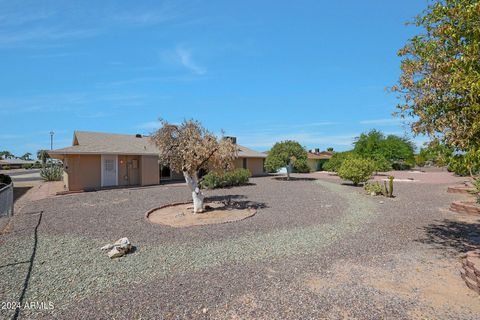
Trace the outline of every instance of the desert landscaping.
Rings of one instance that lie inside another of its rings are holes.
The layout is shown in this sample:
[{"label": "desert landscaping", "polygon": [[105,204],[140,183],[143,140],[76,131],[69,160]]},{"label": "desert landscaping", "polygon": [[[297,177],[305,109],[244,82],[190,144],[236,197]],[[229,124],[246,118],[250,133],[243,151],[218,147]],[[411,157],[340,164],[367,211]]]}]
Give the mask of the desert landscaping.
[{"label": "desert landscaping", "polygon": [[480,320],[480,0],[330,1],[90,1],[17,1],[0,1],[0,54],[1,58],[0,129],[0,319],[222,319]]},{"label": "desert landscaping", "polygon": [[[373,197],[327,173],[293,174],[290,182],[269,176],[250,179],[251,185],[207,191],[207,198],[221,202],[226,199],[256,208],[256,214],[241,221],[181,228],[151,223],[144,214],[159,204],[188,201],[189,191],[182,183],[144,188],[120,189],[50,197],[28,203],[13,217],[10,230],[3,231],[1,237],[3,254],[0,259],[2,301],[15,301],[21,293],[25,301],[49,301],[56,306],[51,310],[21,310],[24,317],[47,318],[89,318],[104,315],[115,318],[161,317],[249,318],[280,318],[326,317],[330,319],[357,318],[400,318],[475,319],[480,312],[479,295],[467,287],[460,275],[461,255],[479,246],[478,217],[449,211],[449,204],[463,196],[446,192],[449,186],[461,184],[463,179],[444,171],[421,173],[401,172],[406,178],[414,176],[415,182],[396,182],[396,198]],[[122,258],[110,260],[99,248],[121,237],[128,237],[136,248]]]}]

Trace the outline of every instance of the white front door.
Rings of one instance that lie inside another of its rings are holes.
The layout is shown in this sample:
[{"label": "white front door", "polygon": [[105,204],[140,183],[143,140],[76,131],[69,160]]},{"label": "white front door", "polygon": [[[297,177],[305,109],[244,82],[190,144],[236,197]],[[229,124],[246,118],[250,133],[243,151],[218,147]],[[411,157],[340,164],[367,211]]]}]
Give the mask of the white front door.
[{"label": "white front door", "polygon": [[101,158],[101,167],[102,177],[101,181],[102,187],[113,186],[118,186],[117,157],[116,155],[102,155]]}]

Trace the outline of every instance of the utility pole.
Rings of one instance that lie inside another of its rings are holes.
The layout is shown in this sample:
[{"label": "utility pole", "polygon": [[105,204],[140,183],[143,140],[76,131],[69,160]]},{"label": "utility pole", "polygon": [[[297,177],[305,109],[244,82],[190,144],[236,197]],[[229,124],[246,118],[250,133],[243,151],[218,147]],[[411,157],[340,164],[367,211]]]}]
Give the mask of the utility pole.
[{"label": "utility pole", "polygon": [[53,150],[53,138],[54,132],[52,131],[50,132],[51,140],[51,150]]}]

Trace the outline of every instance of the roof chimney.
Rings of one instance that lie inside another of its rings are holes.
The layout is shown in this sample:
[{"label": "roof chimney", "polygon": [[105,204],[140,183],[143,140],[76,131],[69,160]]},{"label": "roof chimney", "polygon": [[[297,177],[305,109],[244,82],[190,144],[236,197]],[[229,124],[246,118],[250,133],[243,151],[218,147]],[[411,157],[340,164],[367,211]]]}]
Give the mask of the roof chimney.
[{"label": "roof chimney", "polygon": [[319,148],[315,148],[315,153],[319,153],[320,151],[320,149]]},{"label": "roof chimney", "polygon": [[234,144],[236,144],[237,140],[237,138],[235,137],[229,136],[225,136],[224,139],[228,139],[229,140]]},{"label": "roof chimney", "polygon": [[142,138],[142,135],[140,134],[136,134],[135,137],[138,138]]}]

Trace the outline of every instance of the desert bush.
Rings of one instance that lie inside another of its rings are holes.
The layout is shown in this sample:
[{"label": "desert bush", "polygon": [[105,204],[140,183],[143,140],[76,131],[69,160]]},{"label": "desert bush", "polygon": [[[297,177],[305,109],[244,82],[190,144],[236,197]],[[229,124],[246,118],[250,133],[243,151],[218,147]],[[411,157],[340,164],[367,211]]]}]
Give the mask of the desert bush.
[{"label": "desert bush", "polygon": [[252,173],[247,169],[236,169],[234,170],[225,172],[224,174],[219,174],[214,172],[210,172],[203,177],[201,183],[202,188],[206,188],[211,189],[243,185],[247,183]]},{"label": "desert bush", "polygon": [[409,170],[413,167],[412,166],[410,163],[404,162],[395,162],[392,164],[392,168],[395,170],[399,170],[400,171],[405,170]]},{"label": "desert bush", "polygon": [[328,161],[323,164],[323,169],[327,171],[335,172],[339,171],[338,170],[346,159],[357,157],[350,151],[346,151],[348,152],[338,152],[334,154],[333,155]]},{"label": "desert bush", "polygon": [[377,172],[384,172],[388,171],[392,169],[392,163],[384,157],[382,156],[377,156],[372,159],[374,162],[375,167],[374,171]]},{"label": "desert bush", "polygon": [[46,181],[61,181],[63,177],[63,168],[59,166],[52,166],[50,167],[45,167],[40,170],[40,176]]},{"label": "desert bush", "polygon": [[366,182],[364,186],[364,190],[369,194],[374,195],[378,195],[383,194],[382,185],[378,182]]},{"label": "desert bush", "polygon": [[375,169],[375,164],[373,160],[367,159],[353,158],[344,160],[337,172],[338,176],[344,180],[352,181],[354,185],[358,185],[360,183],[364,183],[370,179]]},{"label": "desert bush", "polygon": [[416,155],[414,159],[415,159],[415,165],[419,167],[423,167],[425,166],[427,161],[425,157],[421,154],[417,154],[419,155]]},{"label": "desert bush", "polygon": [[457,154],[451,157],[448,165],[447,170],[456,174],[460,176],[466,176],[470,175],[474,176],[480,174],[480,157],[477,152],[472,151],[464,154]]}]

